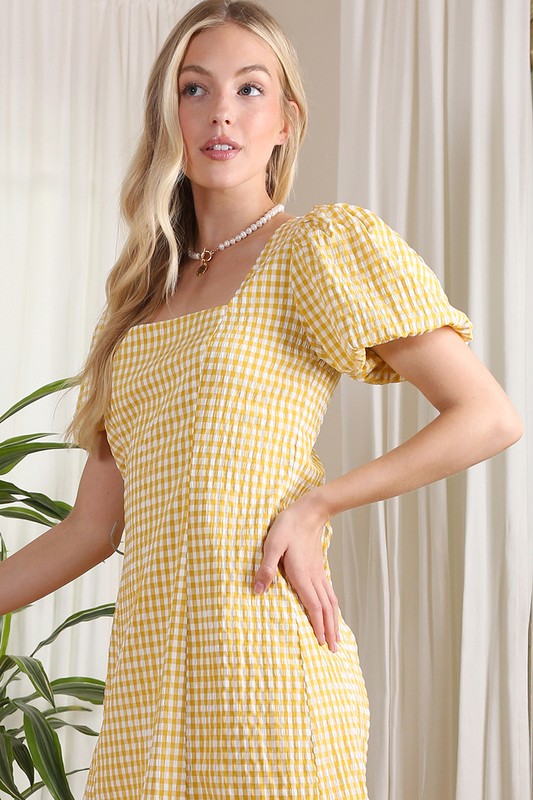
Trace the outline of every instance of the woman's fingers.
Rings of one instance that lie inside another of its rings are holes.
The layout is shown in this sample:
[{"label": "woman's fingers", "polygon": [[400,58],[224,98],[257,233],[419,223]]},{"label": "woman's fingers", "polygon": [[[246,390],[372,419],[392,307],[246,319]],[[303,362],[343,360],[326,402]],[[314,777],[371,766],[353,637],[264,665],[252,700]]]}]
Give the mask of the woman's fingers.
[{"label": "woman's fingers", "polygon": [[295,504],[287,510],[280,513],[271,526],[264,541],[262,561],[254,577],[253,584],[254,592],[260,594],[268,590],[274,579],[281,561],[283,573],[299,598],[306,612],[318,641],[322,645],[326,643],[334,653],[339,639],[338,624],[339,609],[336,596],[324,570],[324,555],[322,549],[323,524],[306,523],[297,512]]},{"label": "woman's fingers", "polygon": [[337,598],[333,588],[325,575],[324,578],[323,585],[331,604],[334,628],[336,642],[340,642],[339,619],[339,606]]},{"label": "woman's fingers", "polygon": [[321,601],[311,581],[307,580],[303,582],[294,581],[289,579],[291,584],[297,594],[305,609],[318,641],[321,645],[326,643],[324,611]]},{"label": "woman's fingers", "polygon": [[262,562],[254,578],[254,592],[260,594],[267,590],[275,577],[279,562],[285,552],[286,546],[270,532],[267,536],[264,545]]},{"label": "woman's fingers", "polygon": [[321,643],[327,642],[329,649],[333,652],[337,650],[336,627],[336,618],[332,602],[322,582],[315,589],[320,605],[322,620],[322,624],[323,638]]},{"label": "woman's fingers", "polygon": [[310,577],[304,575],[292,576],[284,570],[292,586],[296,592],[305,609],[319,644],[328,644],[329,649],[333,652],[337,650],[338,622],[338,604],[332,588],[330,593],[326,588],[327,579],[323,576],[319,576],[314,582]]}]

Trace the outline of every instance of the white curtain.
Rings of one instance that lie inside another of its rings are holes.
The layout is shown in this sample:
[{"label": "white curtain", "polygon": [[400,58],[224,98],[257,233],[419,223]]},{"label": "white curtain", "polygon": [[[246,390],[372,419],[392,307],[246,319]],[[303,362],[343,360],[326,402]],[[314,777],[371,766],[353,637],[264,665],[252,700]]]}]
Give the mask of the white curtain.
[{"label": "white curtain", "polygon": [[[86,355],[90,334],[104,301],[104,280],[115,259],[122,239],[118,224],[118,193],[141,126],[143,93],[149,71],[165,36],[195,0],[0,0],[0,242],[0,287],[2,389],[0,399],[2,410],[42,384],[77,373]],[[73,612],[114,600],[121,564],[119,555],[14,618],[10,652],[28,654],[42,637]],[[109,621],[98,621],[65,633],[41,656],[52,678],[78,674],[105,678]],[[18,485],[73,503],[84,458],[80,453],[34,456],[7,477]],[[1,437],[43,430],[63,431],[72,412],[74,393],[58,404],[55,397],[31,407],[2,426]],[[95,740],[61,732],[69,768],[87,767]],[[15,550],[39,532],[36,525],[0,522],[10,550]],[[100,728],[98,711],[78,717],[77,722]],[[75,797],[81,797],[85,774],[71,779]]]},{"label": "white curtain", "polygon": [[[531,796],[528,702],[528,634],[532,587],[531,494],[531,441],[526,438],[510,452],[453,479],[404,498],[344,515],[343,534],[335,539],[337,575],[341,578],[343,605],[358,636],[362,663],[369,691],[372,718],[368,777],[370,796],[375,800],[525,800]],[[502,0],[416,0],[357,2],[341,2],[342,33],[339,198],[374,209],[412,243],[439,274],[453,303],[469,312],[475,327],[474,349],[502,382],[525,419],[531,421],[532,285],[531,281],[532,165],[531,95],[529,68],[529,0],[509,3]],[[406,387],[366,389],[344,381],[340,398],[344,470],[397,444],[430,418],[427,404]]]},{"label": "white curtain", "polygon": [[[525,800],[531,796],[528,739],[528,623],[530,612],[533,550],[528,534],[527,486],[531,484],[531,445],[526,438],[509,453],[456,478],[404,498],[337,518],[331,556],[334,580],[345,614],[357,635],[372,708],[368,778],[371,800]],[[340,141],[326,152],[339,173],[338,199],[370,207],[401,232],[439,273],[453,302],[469,312],[477,328],[474,348],[504,384],[527,422],[531,392],[531,261],[531,97],[528,88],[528,0],[470,0],[323,0],[325,20],[341,6]],[[117,208],[119,187],[140,126],[142,93],[151,64],[168,30],[193,2],[185,0],[0,0],[0,236],[2,409],[38,385],[76,372],[85,354],[89,335],[103,302],[103,283],[120,245]],[[328,444],[338,444],[334,471],[340,472],[395,445],[429,419],[431,412],[409,387],[371,388],[343,381],[327,420]],[[121,559],[117,557],[15,618],[12,649],[24,653],[71,612],[114,599]],[[80,673],[104,678],[109,623],[99,622],[63,635],[43,658],[52,677]],[[62,454],[36,456],[12,476],[20,484],[73,502],[83,457]],[[1,437],[34,430],[62,430],[72,410],[73,397],[56,406],[56,399],[24,411],[0,432]],[[294,31],[303,64],[329,59],[315,47],[321,31],[302,29],[309,16],[309,0],[294,0],[300,11]],[[68,735],[65,751],[71,769],[87,765],[94,741]],[[0,521],[12,551],[37,531]],[[312,102],[311,150],[322,101],[318,93]],[[282,0],[264,0],[276,15]],[[82,777],[73,782],[75,797],[81,797]],[[328,125],[336,137],[337,120]]]}]

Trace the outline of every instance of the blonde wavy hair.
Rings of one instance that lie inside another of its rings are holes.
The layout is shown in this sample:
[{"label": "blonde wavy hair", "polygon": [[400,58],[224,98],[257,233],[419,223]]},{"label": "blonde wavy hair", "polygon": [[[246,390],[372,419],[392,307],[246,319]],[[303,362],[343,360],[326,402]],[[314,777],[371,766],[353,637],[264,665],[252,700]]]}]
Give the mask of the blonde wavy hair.
[{"label": "blonde wavy hair", "polygon": [[89,452],[94,448],[110,398],[112,358],[118,344],[133,325],[148,321],[175,290],[182,253],[194,237],[196,223],[191,187],[185,174],[185,150],[178,120],[178,75],[188,46],[193,36],[208,28],[233,23],[255,34],[268,44],[278,59],[282,96],[282,110],[288,122],[290,134],[285,144],[275,146],[268,164],[265,178],[267,191],[274,204],[285,200],[293,184],[298,153],[307,125],[307,106],[295,50],[274,18],[260,6],[246,0],[204,0],[190,10],[171,31],[153,67],[146,90],[144,128],[121,191],[121,211],[129,231],[126,243],[106,282],[106,306],[97,327],[86,363],[72,385],[83,385],[75,414],[67,430],[67,436]]}]

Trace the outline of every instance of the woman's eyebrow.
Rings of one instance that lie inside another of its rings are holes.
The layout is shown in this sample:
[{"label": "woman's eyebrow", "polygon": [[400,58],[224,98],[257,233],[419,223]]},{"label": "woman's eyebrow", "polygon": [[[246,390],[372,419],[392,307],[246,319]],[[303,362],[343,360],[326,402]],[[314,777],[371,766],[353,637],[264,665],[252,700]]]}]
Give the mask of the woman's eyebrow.
[{"label": "woman's eyebrow", "polygon": [[[265,65],[261,64],[252,64],[241,68],[236,72],[236,76],[240,76],[251,72],[258,71],[264,72],[271,78],[271,73]],[[182,67],[180,71],[180,75],[186,72],[195,72],[212,78],[212,73],[203,66],[194,64],[189,64]]]},{"label": "woman's eyebrow", "polygon": [[271,73],[265,65],[261,64],[254,64],[252,65],[246,66],[237,71],[236,75],[238,76],[252,72],[257,71],[261,71],[265,73],[271,78]]}]

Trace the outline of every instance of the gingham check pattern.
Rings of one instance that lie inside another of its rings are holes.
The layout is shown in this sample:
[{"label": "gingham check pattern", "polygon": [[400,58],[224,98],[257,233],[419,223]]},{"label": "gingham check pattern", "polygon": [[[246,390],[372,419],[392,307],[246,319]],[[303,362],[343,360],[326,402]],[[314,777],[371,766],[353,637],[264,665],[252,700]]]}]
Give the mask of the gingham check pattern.
[{"label": "gingham check pattern", "polygon": [[[399,379],[366,347],[450,324],[467,340],[471,325],[463,314],[451,307],[432,271],[384,222],[365,210],[339,205],[318,207],[304,217],[287,222],[278,229],[230,303],[170,320],[134,326],[120,343],[114,359],[112,401],[104,422],[111,447],[125,481],[125,558],[111,642],[103,725],[88,779],[85,800],[253,800],[364,800],[369,707],[353,634],[341,617],[341,642],[335,655],[317,642],[301,602],[280,572],[267,594],[255,596],[251,581],[262,560],[262,546],[270,521],[292,501],[324,478],[313,447],[324,413],[341,372],[376,383]],[[323,539],[324,564],[328,575],[327,550],[332,530],[327,525]]]}]

